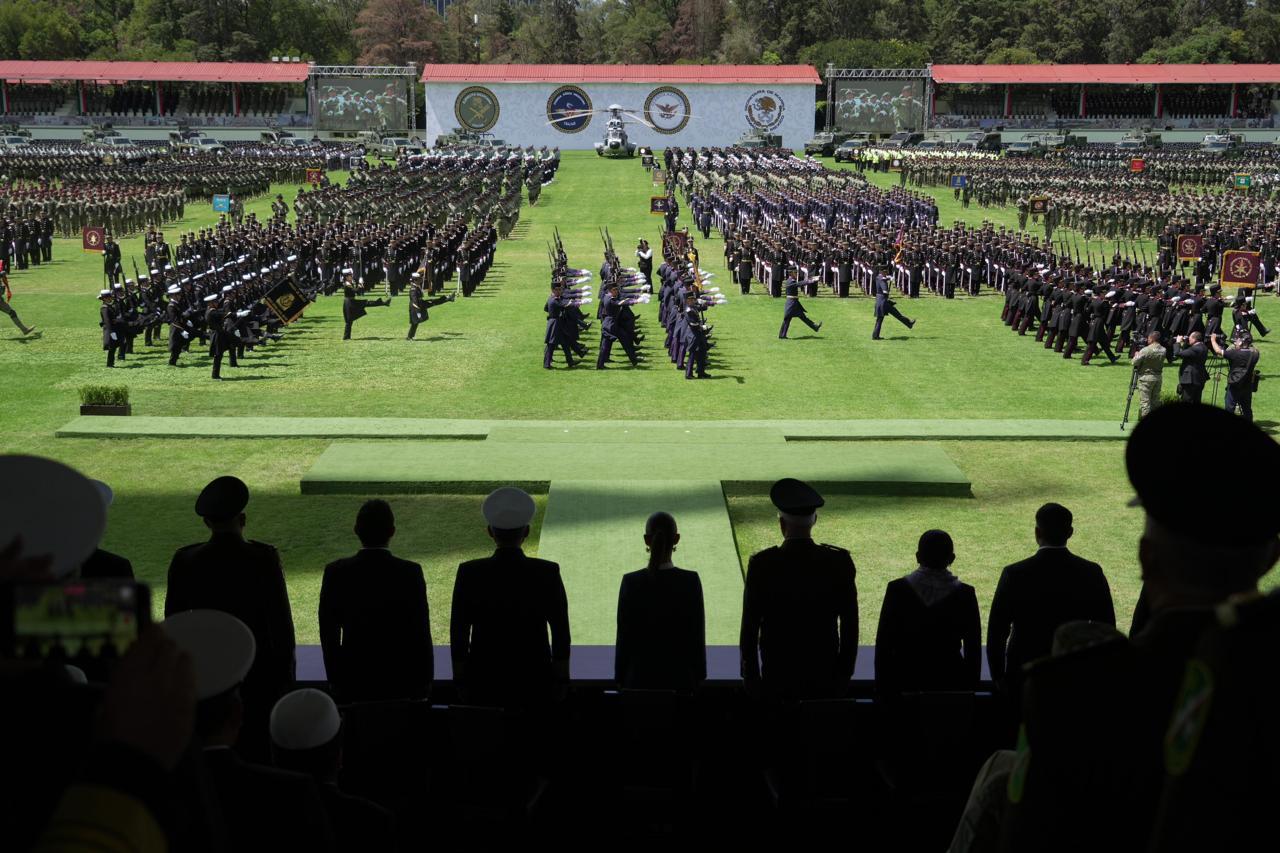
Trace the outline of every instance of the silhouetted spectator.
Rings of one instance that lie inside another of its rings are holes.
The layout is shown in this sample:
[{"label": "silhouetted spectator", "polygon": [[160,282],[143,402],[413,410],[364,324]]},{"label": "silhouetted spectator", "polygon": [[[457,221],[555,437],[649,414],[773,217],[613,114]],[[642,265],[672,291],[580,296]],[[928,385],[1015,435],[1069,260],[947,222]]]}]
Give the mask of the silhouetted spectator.
[{"label": "silhouetted spectator", "polygon": [[517,488],[505,487],[492,492],[482,504],[488,533],[497,546],[492,556],[460,564],[453,593],[450,632],[453,675],[467,703],[519,707],[541,705],[556,698],[568,684],[570,640],[567,599],[558,564],[526,556],[520,547],[528,536],[535,509],[533,498]]},{"label": "silhouetted spectator", "polygon": [[243,728],[246,740],[239,748],[253,758],[269,759],[267,717],[276,700],[292,685],[295,672],[295,637],[284,573],[278,552],[272,545],[244,539],[245,509],[250,496],[246,484],[234,477],[219,477],[201,492],[194,509],[212,533],[208,542],[178,549],[169,566],[165,616],[197,608],[220,610],[237,617],[252,630],[256,643],[255,663],[245,680],[243,691],[247,717]]},{"label": "silhouetted spectator", "polygon": [[240,690],[253,667],[256,643],[249,627],[230,613],[203,609],[180,612],[166,619],[162,627],[189,656],[195,671],[195,735],[206,773],[226,829],[228,850],[281,850],[334,851],[334,837],[314,782],[307,776],[244,761],[231,748],[238,742],[246,711]]},{"label": "silhouetted spectator", "polygon": [[[113,579],[134,580],[133,566],[128,559],[98,547],[81,566],[79,572],[80,577],[86,579]],[[93,479],[93,483],[100,493],[105,507],[109,510],[114,501],[114,492],[107,483]]]},{"label": "silhouetted spectator", "polygon": [[705,617],[703,595],[699,574],[674,566],[672,557],[680,538],[675,519],[668,513],[656,512],[647,519],[644,540],[650,555],[647,568],[624,575],[619,592],[615,654],[615,679],[621,687],[629,689],[663,689],[691,692],[706,678]]},{"label": "silhouetted spectator", "polygon": [[877,693],[889,696],[906,691],[970,690],[978,683],[981,667],[981,621],[974,587],[960,581],[949,569],[955,559],[952,538],[942,530],[928,530],[920,537],[916,554],[917,569],[905,577],[893,580],[887,585],[877,630],[875,652],[875,681]]},{"label": "silhouetted spectator", "polygon": [[857,655],[858,621],[855,566],[847,550],[813,542],[812,529],[824,500],[813,488],[798,480],[787,478],[774,483],[769,495],[778,511],[783,543],[754,554],[749,561],[745,583],[740,638],[743,677],[747,691],[783,700],[843,696],[847,691]]},{"label": "silhouetted spectator", "polygon": [[[1212,677],[1204,666],[1188,665],[1204,633],[1231,615],[1223,603],[1240,596],[1256,596],[1258,580],[1280,560],[1280,522],[1266,491],[1280,474],[1280,446],[1252,425],[1215,407],[1181,403],[1160,408],[1136,427],[1125,451],[1128,474],[1147,517],[1138,550],[1151,618],[1140,633],[1038,661],[1026,669],[1020,747],[1008,771],[1007,799],[991,798],[991,811],[1002,812],[1000,832],[1009,849],[1054,851],[1167,849],[1165,845],[1148,848],[1167,766],[1174,769],[1196,751],[1200,728],[1215,703]],[[1212,446],[1230,447],[1250,462],[1251,477],[1241,480],[1233,495],[1231,524],[1187,524],[1185,474],[1166,462],[1184,448],[1188,434]],[[1186,822],[1204,822],[1196,849],[1236,849],[1254,836],[1243,832],[1233,845],[1227,839],[1242,827],[1222,825],[1225,816],[1205,811],[1199,801],[1185,801]],[[1274,788],[1274,756],[1259,755],[1253,776],[1263,790],[1249,793],[1266,803]],[[1238,721],[1250,733],[1235,744],[1238,753],[1261,748],[1260,729]],[[1261,678],[1273,680],[1272,646]],[[1229,777],[1214,775],[1212,784],[1226,783]]]},{"label": "silhouetted spectator", "polygon": [[1060,504],[1047,503],[1037,511],[1035,533],[1038,550],[1033,556],[1008,566],[1003,570],[993,598],[988,622],[987,655],[992,679],[997,681],[1018,673],[1023,665],[1050,652],[1054,633],[1060,625],[1072,621],[1095,621],[1115,626],[1114,608],[1108,584],[1100,566],[1071,553],[1066,544],[1074,533],[1072,513]]},{"label": "silhouetted spectator", "polygon": [[342,702],[427,697],[434,677],[434,667],[428,601],[421,565],[393,556],[388,546],[396,531],[393,510],[385,500],[370,500],[359,509],[354,530],[363,547],[353,556],[326,565],[319,597],[319,629],[327,677]]},{"label": "silhouetted spectator", "polygon": [[336,704],[327,694],[315,689],[301,689],[287,694],[279,700],[272,712],[270,720],[273,762],[278,768],[310,776],[314,781],[337,840],[337,849],[341,851],[393,851],[396,847],[393,816],[383,808],[365,799],[344,794],[337,784],[342,761],[342,742],[341,721]]}]

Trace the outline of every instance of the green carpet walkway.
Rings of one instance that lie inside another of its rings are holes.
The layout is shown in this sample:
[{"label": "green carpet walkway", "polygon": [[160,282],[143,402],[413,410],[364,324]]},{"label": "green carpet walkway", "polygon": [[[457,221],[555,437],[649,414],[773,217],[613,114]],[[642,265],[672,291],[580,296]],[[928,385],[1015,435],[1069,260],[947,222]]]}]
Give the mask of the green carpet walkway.
[{"label": "green carpet walkway", "polygon": [[970,482],[938,444],[903,445],[871,442],[845,443],[785,442],[779,437],[750,444],[695,439],[685,443],[613,442],[497,441],[471,442],[437,441],[333,442],[300,481],[303,494],[483,493],[502,483],[537,489],[558,480],[596,479],[611,484],[682,479],[765,486],[787,475],[810,481],[826,491],[854,494],[905,495],[971,495]]},{"label": "green carpet walkway", "polygon": [[1119,428],[1119,419],[1108,421],[1028,419],[901,419],[689,421],[676,424],[658,421],[571,421],[385,418],[198,417],[111,417],[79,416],[55,432],[58,437],[131,438],[208,438],[295,437],[373,439],[479,439],[490,437],[524,441],[625,441],[621,436],[648,435],[654,436],[719,435],[724,431],[774,435],[794,441],[809,440],[1116,440],[1128,437]]},{"label": "green carpet walkway", "polygon": [[622,574],[645,567],[647,558],[642,538],[645,520],[653,511],[666,510],[676,517],[682,538],[674,558],[677,565],[699,572],[707,608],[706,642],[726,646],[736,644],[742,592],[742,575],[732,529],[721,486],[718,481],[623,481],[557,480],[551,484],[539,547],[539,556],[559,562],[569,597],[572,636],[575,644],[611,645],[615,640],[617,598]]}]

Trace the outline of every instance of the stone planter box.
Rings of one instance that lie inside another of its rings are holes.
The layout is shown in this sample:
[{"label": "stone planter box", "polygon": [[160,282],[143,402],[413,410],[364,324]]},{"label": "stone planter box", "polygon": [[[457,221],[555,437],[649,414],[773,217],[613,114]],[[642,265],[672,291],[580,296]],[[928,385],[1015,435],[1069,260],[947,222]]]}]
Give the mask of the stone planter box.
[{"label": "stone planter box", "polygon": [[131,404],[125,404],[123,405],[80,405],[80,415],[127,416],[131,414]]}]

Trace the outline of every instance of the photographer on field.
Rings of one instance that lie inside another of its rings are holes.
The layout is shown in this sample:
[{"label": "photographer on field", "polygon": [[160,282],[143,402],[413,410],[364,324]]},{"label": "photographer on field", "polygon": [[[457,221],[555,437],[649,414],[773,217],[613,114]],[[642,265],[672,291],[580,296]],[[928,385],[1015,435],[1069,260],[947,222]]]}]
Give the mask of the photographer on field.
[{"label": "photographer on field", "polygon": [[1175,336],[1172,357],[1181,360],[1177,389],[1179,399],[1184,402],[1200,403],[1204,387],[1210,377],[1206,365],[1208,350],[1203,341],[1203,334],[1197,331],[1185,336]]},{"label": "photographer on field", "polygon": [[1253,347],[1253,337],[1247,332],[1237,332],[1231,346],[1223,350],[1219,336],[1211,337],[1211,346],[1216,354],[1226,360],[1229,368],[1225,401],[1225,409],[1232,413],[1239,406],[1241,416],[1252,422],[1253,416],[1251,400],[1253,394],[1257,389],[1260,377],[1256,369],[1261,354]]}]

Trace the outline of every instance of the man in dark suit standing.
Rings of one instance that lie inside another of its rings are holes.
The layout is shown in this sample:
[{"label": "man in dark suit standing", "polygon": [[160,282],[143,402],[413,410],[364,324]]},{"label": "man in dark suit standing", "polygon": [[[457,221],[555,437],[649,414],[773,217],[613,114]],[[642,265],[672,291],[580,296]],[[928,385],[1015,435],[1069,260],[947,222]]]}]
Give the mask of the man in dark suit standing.
[{"label": "man in dark suit standing", "polygon": [[246,715],[243,746],[247,755],[266,758],[267,717],[274,702],[292,685],[295,675],[295,637],[285,578],[279,554],[273,546],[244,538],[245,510],[250,496],[246,485],[238,478],[226,476],[213,480],[198,497],[194,508],[212,534],[207,542],[183,547],[176,552],[168,568],[165,617],[192,609],[212,609],[231,614],[248,626],[256,642],[256,656],[244,681],[243,692]]},{"label": "man in dark suit standing", "polygon": [[393,556],[388,546],[396,531],[393,511],[385,500],[369,500],[358,510],[354,529],[362,548],[353,556],[332,562],[325,567],[319,598],[319,630],[327,677],[341,702],[426,698],[429,692],[434,672],[428,600],[421,565]]},{"label": "man in dark suit standing", "polygon": [[1179,336],[1175,338],[1172,357],[1181,359],[1177,392],[1180,400],[1187,402],[1201,403],[1203,389],[1210,376],[1206,368],[1207,348],[1203,341],[1203,333],[1196,331],[1185,337]]},{"label": "man in dark suit standing", "polygon": [[554,700],[568,682],[570,641],[567,599],[558,564],[526,556],[520,547],[528,536],[535,511],[534,499],[520,489],[504,487],[488,495],[482,506],[488,533],[497,546],[494,555],[460,564],[453,591],[450,636],[454,680],[468,703],[521,708],[543,706]]},{"label": "man in dark suit standing", "polygon": [[1009,674],[1017,674],[1023,665],[1050,653],[1054,634],[1059,626],[1070,621],[1093,621],[1115,626],[1114,608],[1108,584],[1100,566],[1071,553],[1066,546],[1073,533],[1073,517],[1069,510],[1057,503],[1047,503],[1037,511],[1035,533],[1038,549],[1035,555],[1004,568],[992,601],[988,624],[987,653],[992,680],[1001,681]]},{"label": "man in dark suit standing", "polygon": [[887,268],[882,268],[877,273],[874,281],[875,309],[875,324],[872,337],[873,340],[881,340],[880,336],[883,320],[886,316],[893,316],[910,329],[914,327],[915,321],[907,318],[899,312],[890,296],[891,291],[889,281]]},{"label": "man in dark suit standing", "polygon": [[858,618],[854,563],[845,549],[813,542],[811,531],[824,498],[805,483],[788,477],[775,483],[769,495],[778,511],[783,543],[754,554],[749,561],[744,591],[740,639],[742,675],[749,692],[783,700],[842,696],[847,691],[857,655]]}]

